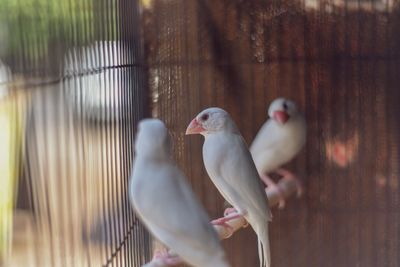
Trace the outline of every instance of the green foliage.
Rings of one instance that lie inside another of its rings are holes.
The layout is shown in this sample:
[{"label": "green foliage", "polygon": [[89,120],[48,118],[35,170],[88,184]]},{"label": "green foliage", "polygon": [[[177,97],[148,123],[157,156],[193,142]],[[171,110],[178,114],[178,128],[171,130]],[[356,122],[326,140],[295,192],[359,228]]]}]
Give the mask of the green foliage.
[{"label": "green foliage", "polygon": [[94,19],[93,4],[92,0],[0,0],[0,26],[5,33],[6,38],[2,38],[0,41],[5,48],[8,55],[23,55],[31,59],[36,59],[47,55],[50,43],[61,42],[66,45],[86,43],[94,38]]}]

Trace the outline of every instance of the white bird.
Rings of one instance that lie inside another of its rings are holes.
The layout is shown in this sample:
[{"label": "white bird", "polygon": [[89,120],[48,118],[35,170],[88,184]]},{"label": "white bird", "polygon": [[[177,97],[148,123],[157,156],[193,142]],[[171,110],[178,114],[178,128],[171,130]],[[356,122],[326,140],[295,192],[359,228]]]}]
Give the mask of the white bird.
[{"label": "white bird", "polygon": [[226,222],[238,217],[243,216],[257,234],[258,238],[258,245],[260,262],[260,266],[270,266],[270,254],[268,228],[268,223],[272,218],[262,183],[259,178],[258,173],[246,144],[230,115],[225,110],[218,108],[208,108],[197,115],[191,122],[186,130],[186,134],[201,134],[206,138],[203,147],[203,160],[207,171],[212,181],[222,195],[235,209],[237,213],[231,213],[224,217],[213,222],[216,224],[226,225]]},{"label": "white bird", "polygon": [[[256,136],[250,147],[251,153],[261,179],[269,186],[276,186],[268,175],[274,171],[285,177],[294,178],[295,176],[290,172],[281,168],[281,166],[293,159],[295,155],[297,155],[304,145],[306,141],[306,122],[304,117],[298,110],[294,102],[284,98],[276,98],[270,105],[268,111],[269,118],[263,125]],[[284,207],[284,197],[281,195],[279,206]],[[299,186],[298,194],[301,194],[301,189]]]},{"label": "white bird", "polygon": [[[179,170],[171,156],[170,137],[164,123],[156,119],[145,119],[139,123],[139,128],[135,145],[136,155],[129,187],[129,194],[130,200],[138,216],[152,234],[189,264],[200,267],[228,267],[224,252],[216,232],[209,222],[209,218],[191,190],[183,173]],[[174,259],[166,256],[162,259],[169,265],[175,264]]]}]

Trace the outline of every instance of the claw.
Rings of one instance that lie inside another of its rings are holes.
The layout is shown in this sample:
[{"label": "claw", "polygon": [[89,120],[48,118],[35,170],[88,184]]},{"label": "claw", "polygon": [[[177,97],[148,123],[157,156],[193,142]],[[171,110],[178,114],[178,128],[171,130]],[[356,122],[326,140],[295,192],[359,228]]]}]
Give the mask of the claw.
[{"label": "claw", "polygon": [[223,226],[227,231],[228,233],[229,234],[225,237],[228,238],[233,235],[234,229],[233,227],[224,221],[220,219],[224,219],[222,218],[217,219],[210,222],[212,223],[210,224],[217,225]]},{"label": "claw", "polygon": [[[231,207],[227,208],[226,208],[224,212],[224,216],[228,216],[230,214],[234,213],[238,213],[238,212],[235,208]],[[243,228],[245,228],[249,225],[246,219],[245,221],[245,225],[244,223]],[[228,227],[231,227],[229,226],[231,225],[227,224]]]},{"label": "claw", "polygon": [[228,216],[230,214],[235,212],[236,214],[237,212],[237,210],[235,208],[231,207],[227,208],[226,208],[224,212],[224,216]]},{"label": "claw", "polygon": [[223,218],[216,219],[210,222],[214,225],[221,225],[231,228],[233,227],[226,223],[231,219],[225,219],[228,217],[221,217]]},{"label": "claw", "polygon": [[302,185],[299,181],[299,183],[297,183],[297,190],[296,195],[298,198],[302,196],[304,192],[304,190]]},{"label": "claw", "polygon": [[176,266],[181,264],[182,262],[181,258],[178,256],[169,254],[167,250],[165,250],[159,251],[159,250],[154,253],[153,259],[158,259],[162,261],[165,265],[170,266]]},{"label": "claw", "polygon": [[221,218],[217,219],[217,221],[219,221],[223,223],[223,222],[227,222],[237,218],[243,217],[244,216],[241,212],[237,211],[234,213],[230,213],[227,215]]},{"label": "claw", "polygon": [[163,257],[168,254],[167,250],[165,249],[158,249],[154,252],[153,259],[158,259]]},{"label": "claw", "polygon": [[[215,225],[220,225],[224,227],[229,233],[228,237],[229,237],[233,234],[234,230],[234,228],[230,225],[227,222],[237,218],[243,217],[246,212],[238,212],[236,209],[232,208],[227,208],[225,211],[225,216],[221,218],[211,221],[212,224]],[[244,227],[247,226],[246,224]]]},{"label": "claw", "polygon": [[181,264],[182,262],[180,258],[178,257],[168,257],[161,260],[167,265],[170,266],[176,266]]},{"label": "claw", "polygon": [[293,173],[285,169],[281,168],[280,168],[276,170],[276,173],[283,177],[283,179],[291,179],[296,181],[297,193],[296,191],[297,197],[300,197],[303,193],[303,187],[300,181],[297,176]]},{"label": "claw", "polygon": [[285,206],[285,199],[284,195],[281,190],[277,185],[268,175],[264,174],[260,176],[261,180],[267,185],[267,188],[270,188],[277,192],[279,200],[278,203],[278,207],[279,209],[283,209]]}]

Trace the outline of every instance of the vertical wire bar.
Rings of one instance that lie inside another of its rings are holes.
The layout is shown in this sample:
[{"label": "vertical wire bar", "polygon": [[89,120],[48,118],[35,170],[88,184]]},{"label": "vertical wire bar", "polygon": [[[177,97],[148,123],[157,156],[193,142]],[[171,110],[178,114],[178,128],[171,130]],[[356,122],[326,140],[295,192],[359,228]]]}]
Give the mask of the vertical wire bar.
[{"label": "vertical wire bar", "polygon": [[108,221],[110,232],[110,236],[111,242],[110,247],[111,253],[109,256],[109,262],[111,266],[115,266],[117,256],[116,252],[117,246],[117,236],[115,230],[116,215],[114,198],[115,190],[115,179],[113,165],[113,145],[115,141],[113,137],[113,130],[115,126],[113,119],[113,100],[112,96],[114,92],[112,73],[114,69],[110,69],[114,67],[111,38],[110,26],[109,25],[111,21],[110,14],[110,0],[106,0],[106,17],[107,25],[105,29],[106,33],[104,52],[106,55],[106,63],[105,65],[106,69],[104,73],[106,84],[105,89],[106,101],[105,110],[107,114],[105,123],[106,125],[107,160],[108,172],[107,178],[108,182],[108,192],[109,196],[108,201]]},{"label": "vertical wire bar", "polygon": [[[344,13],[341,18],[344,18],[344,55],[338,59],[333,58],[328,62],[330,63],[329,70],[331,72],[329,81],[327,85],[329,87],[327,96],[327,100],[329,107],[327,113],[329,117],[329,125],[328,123],[329,130],[325,139],[326,140],[343,140],[347,138],[345,117],[346,117],[345,105],[342,101],[342,96],[346,94],[346,73],[348,72],[347,65],[351,63],[351,50],[349,46],[349,40],[348,36],[349,32],[347,29],[348,25],[347,0],[344,0]],[[340,205],[334,202],[335,197],[336,198],[340,199],[346,195],[345,190],[340,183],[340,189],[335,186],[331,183],[326,187],[329,188],[330,196],[329,202],[332,203],[331,208],[333,214],[331,219],[336,216],[340,216],[337,210]],[[337,235],[332,236],[333,249],[332,250],[332,256],[338,253],[337,249],[339,244],[338,235],[343,234],[340,231]],[[332,166],[328,166],[333,175],[333,177],[348,176],[346,172],[340,173]],[[339,262],[343,261],[342,257],[338,257],[337,260]],[[338,66],[336,69],[330,66]],[[336,80],[338,85],[334,86]],[[338,116],[331,116],[336,113]],[[319,27],[320,32],[322,27]]]},{"label": "vertical wire bar", "polygon": [[[116,119],[116,131],[114,136],[118,141],[116,148],[117,149],[116,158],[117,182],[118,186],[117,195],[117,203],[118,223],[119,241],[117,242],[121,244],[121,246],[119,266],[122,266],[122,263],[126,261],[126,256],[123,250],[126,248],[126,244],[122,245],[122,242],[124,242],[126,233],[123,226],[125,225],[123,207],[123,201],[126,194],[124,184],[125,179],[124,172],[124,165],[122,161],[122,149],[121,145],[123,141],[121,134],[122,123],[124,122],[122,114],[121,116],[122,104],[121,97],[123,93],[123,84],[121,83],[120,76],[123,72],[123,68],[119,67],[114,73],[114,78],[116,86],[118,91],[113,93],[118,95],[114,98],[116,101],[115,115]],[[114,53],[118,53],[114,57],[118,63],[113,63],[121,66],[125,63],[122,59],[121,42],[119,39],[118,28],[118,16],[119,14],[117,6],[117,1],[113,1],[113,34],[115,42],[115,49]],[[125,257],[125,261],[123,261],[123,257]],[[122,229],[120,228],[122,223]]]},{"label": "vertical wire bar", "polygon": [[[142,103],[141,108],[142,117],[146,117],[150,115],[150,109],[152,108],[149,104],[148,100],[148,96],[150,93],[149,86],[147,82],[147,78],[149,77],[149,67],[147,63],[147,59],[145,57],[144,39],[142,39],[139,44],[140,44],[139,49],[140,56],[138,60],[139,65],[143,67],[143,74],[145,79],[142,79],[140,88],[146,88],[140,91],[140,102]],[[151,244],[152,240],[151,237],[142,224],[140,228],[145,237],[145,261],[149,261],[152,255],[151,248]],[[138,36],[143,35],[144,29],[144,22],[141,18],[139,11],[140,10],[136,10],[140,27],[138,30]],[[138,222],[136,222],[136,226],[139,226]],[[138,5],[138,0],[136,0],[136,4]]]},{"label": "vertical wire bar", "polygon": [[[100,109],[100,120],[98,120],[96,124],[99,125],[95,128],[99,128],[100,136],[99,140],[100,142],[99,164],[101,164],[100,178],[101,188],[100,200],[102,204],[101,207],[100,219],[101,221],[102,248],[104,264],[106,264],[107,260],[109,256],[109,240],[107,220],[107,181],[107,177],[106,162],[104,158],[105,152],[105,146],[104,142],[105,138],[105,130],[104,121],[106,118],[105,113],[105,109]],[[96,53],[96,63],[94,66],[101,68],[103,67],[105,58],[102,49],[102,45],[101,41],[105,40],[103,31],[104,29],[104,20],[98,21],[100,20],[96,19],[96,24],[98,25],[97,32],[97,36],[95,45]],[[99,76],[99,86],[100,90],[99,95],[105,99],[104,85],[103,82],[104,73],[100,71]],[[97,15],[99,17],[103,17],[104,15],[102,11],[105,10],[104,1],[100,0],[100,3],[98,4]]]},{"label": "vertical wire bar", "polygon": [[[393,27],[391,19],[393,12],[389,5],[390,0],[386,0],[386,13],[385,15],[387,22],[385,29],[386,50],[385,55],[387,59],[386,64],[386,71],[388,88],[392,88],[388,93],[388,101],[391,108],[387,114],[391,115],[389,131],[391,134],[391,144],[389,144],[389,150],[392,152],[389,154],[390,162],[390,167],[389,178],[390,180],[398,178],[399,170],[399,150],[398,148],[400,139],[399,138],[399,128],[397,124],[393,122],[397,119],[395,114],[399,114],[399,109],[395,110],[398,105],[394,104],[399,98],[398,90],[393,89],[394,86],[392,70],[396,69],[398,65],[398,60],[392,62],[391,60],[393,57],[390,40],[391,40],[390,28]],[[391,257],[389,253],[388,258],[393,260],[392,264],[395,266],[399,264],[399,257],[397,252],[399,249],[398,235],[399,231],[397,226],[395,226],[393,235],[390,237],[393,241],[393,257]],[[390,210],[396,210],[399,205],[398,191],[395,187],[394,191],[392,188],[391,194],[393,197]],[[399,219],[399,213],[393,215],[393,219],[398,225]],[[387,219],[386,228],[392,226],[392,222]],[[399,3],[393,2],[393,6]]]},{"label": "vertical wire bar", "polygon": [[382,47],[386,50],[388,45],[387,32],[387,25],[383,30],[379,22],[379,20],[388,15],[383,12],[386,10],[381,10],[377,11],[376,4],[374,6],[374,13],[378,13],[376,20],[375,21],[377,29],[376,34],[384,37],[380,38],[375,37],[377,42],[375,46],[376,53],[378,58],[382,57],[383,59],[378,65],[383,67],[380,87],[383,92],[381,93],[384,100],[384,106],[383,110],[385,115],[386,123],[384,130],[386,136],[385,141],[385,145],[386,152],[384,156],[386,160],[383,164],[385,167],[384,175],[388,181],[385,190],[385,202],[384,209],[386,213],[382,222],[385,230],[384,235],[383,258],[382,263],[386,265],[394,260],[390,256],[390,247],[392,235],[391,233],[392,229],[390,226],[391,222],[395,217],[392,211],[392,203],[394,202],[392,196],[392,174],[393,168],[391,158],[391,147],[393,138],[391,125],[392,119],[392,114],[391,110],[392,108],[390,98],[391,89],[389,81],[389,75],[390,61],[386,56],[388,52],[377,49]]},{"label": "vertical wire bar", "polygon": [[[194,24],[198,27],[195,29],[196,37],[198,37],[199,30],[199,25],[194,23],[192,16],[189,20],[189,12],[192,12],[192,8],[196,1],[190,1],[188,4],[187,1],[185,6],[184,4],[184,11],[183,13],[185,17],[185,24],[190,26],[193,30],[194,27],[192,25]],[[195,86],[192,85],[188,77],[185,84],[185,88],[187,88],[186,93],[185,109],[190,115],[190,103],[195,104],[191,101],[191,97],[193,90],[189,90],[190,86]],[[193,171],[191,161],[192,158],[190,153],[185,153],[184,160],[188,166],[186,173],[190,175],[188,179],[193,179]],[[195,59],[191,58],[190,62],[187,66],[186,72],[189,77],[194,76],[194,69],[198,60],[198,53]],[[186,27],[185,32],[185,39],[184,50],[186,55],[190,54],[189,49],[189,40],[188,36],[189,34],[188,27]],[[189,143],[185,140],[182,140],[183,146],[187,145]],[[188,151],[185,146],[182,151]],[[183,116],[186,121],[188,116]],[[198,19],[196,16],[194,19]],[[193,80],[195,78],[190,78]],[[200,87],[197,87],[197,91],[198,89]]]},{"label": "vertical wire bar", "polygon": [[[378,116],[377,118],[377,113],[381,112],[377,108],[379,94],[377,80],[377,72],[378,70],[376,66],[377,62],[376,59],[376,55],[372,55],[372,63],[373,63],[371,68],[372,72],[371,82],[373,93],[370,97],[373,103],[374,108],[375,112],[372,113],[372,122],[377,122]],[[375,138],[372,142],[373,151],[379,155],[381,154],[379,144],[377,139],[380,137],[381,131],[377,126],[374,130],[374,134]],[[379,249],[377,246],[376,242],[372,242],[372,266],[378,266],[378,253]],[[379,228],[376,216],[372,221],[372,240],[378,241],[378,237]],[[380,207],[380,204],[377,197],[378,192],[374,186],[374,192],[373,199],[374,206],[373,210],[379,211]],[[376,33],[375,28],[372,33],[372,43],[376,45]],[[374,176],[379,168],[378,164],[374,164],[372,174],[373,172]],[[372,180],[371,180],[371,187],[373,182]],[[371,0],[371,4],[372,2],[375,0]],[[362,63],[365,65],[366,63]],[[375,51],[371,52],[374,53]]]},{"label": "vertical wire bar", "polygon": [[118,33],[118,10],[117,1],[113,1],[113,36],[116,44],[114,48],[115,58],[119,67],[114,73],[114,78],[117,89],[114,93],[114,97],[116,104],[114,111],[116,119],[116,128],[114,135],[117,141],[115,148],[116,149],[115,158],[116,163],[115,163],[117,182],[117,193],[116,193],[118,220],[117,225],[119,236],[119,243],[121,247],[120,253],[119,266],[123,266],[125,254],[124,251],[126,245],[124,241],[127,234],[124,227],[125,222],[124,221],[123,202],[126,195],[124,184],[125,180],[124,171],[124,166],[122,160],[122,149],[121,145],[123,141],[121,135],[121,131],[122,125],[125,121],[121,111],[123,105],[121,100],[121,96],[124,92],[123,85],[120,80],[120,76],[126,68],[121,67],[125,62],[121,60],[122,54],[127,52],[121,51]]},{"label": "vertical wire bar", "polygon": [[[257,44],[260,35],[258,31],[258,27],[260,27],[258,23],[258,14],[262,13],[261,6],[261,1],[254,1],[250,3],[250,25],[248,43],[249,41],[249,49],[251,52],[251,58],[249,58],[249,64],[244,64],[245,69],[248,68],[247,73],[243,76],[245,80],[248,76],[249,81],[247,85],[250,90],[250,98],[246,98],[247,105],[250,105],[250,107],[245,107],[245,109],[249,109],[250,112],[248,114],[251,119],[249,120],[249,124],[246,125],[246,121],[244,120],[242,125],[246,128],[251,129],[251,131],[247,130],[249,138],[252,138],[247,140],[250,145],[253,138],[252,133],[255,126],[255,108],[256,104],[254,100],[255,100],[255,90],[257,90],[256,86],[255,77],[255,73],[259,66],[260,66],[257,61],[257,55],[259,48]],[[244,80],[244,84],[247,84],[245,81]]]},{"label": "vertical wire bar", "polygon": [[[302,10],[304,10],[303,19],[303,38],[304,42],[303,47],[304,48],[303,55],[305,61],[304,66],[304,86],[306,94],[305,109],[305,114],[309,119],[314,112],[315,108],[315,103],[313,103],[313,97],[312,92],[313,88],[310,86],[312,85],[310,65],[310,56],[308,50],[309,46],[307,42],[309,42],[309,33],[308,35],[309,26],[308,19],[306,11],[306,0],[301,1]],[[307,152],[306,156],[306,173],[307,177],[313,173],[314,164],[312,154]],[[307,208],[306,211],[306,224],[304,236],[307,236],[313,229],[311,226],[312,219],[309,215],[309,209]],[[308,263],[312,262],[312,255],[308,241],[305,245],[306,257]],[[311,198],[307,198],[307,207],[313,206]],[[307,179],[304,186],[309,189],[310,183],[308,182],[312,179]],[[322,181],[318,180],[318,188],[320,188],[320,182]],[[310,146],[311,145],[307,144],[307,151]]]},{"label": "vertical wire bar", "polygon": [[[135,31],[137,30],[136,26],[138,22],[135,20],[136,16],[136,10],[133,15],[128,17],[127,21],[128,21],[126,37],[129,50],[133,52],[133,60],[128,60],[135,66],[139,57],[137,43],[137,34]],[[138,104],[138,91],[139,85],[138,80],[139,78],[136,67],[132,67],[131,68],[129,80],[130,90],[131,94],[129,99],[130,99],[133,106]],[[134,227],[134,225],[131,225],[130,231],[133,239],[134,237],[133,251],[135,252],[134,256],[138,266],[140,263],[140,258],[141,250],[140,252],[141,238],[141,231],[137,231]],[[136,107],[136,113],[135,110],[131,110],[131,114],[133,115],[133,120],[134,122],[132,134],[130,136],[134,136],[136,131],[136,127],[139,117],[138,110]],[[133,156],[131,161],[131,165],[134,158],[134,151],[130,154]],[[133,5],[128,2],[127,7],[128,9]],[[137,6],[138,3],[135,0],[134,2]],[[133,146],[130,147],[133,148]]]},{"label": "vertical wire bar", "polygon": [[108,215],[110,219],[109,221],[111,230],[111,247],[112,253],[110,256],[113,267],[116,263],[117,257],[116,251],[118,244],[118,235],[116,231],[117,212],[116,209],[115,197],[116,189],[115,184],[116,180],[114,164],[115,164],[115,139],[114,132],[115,126],[114,115],[114,105],[113,101],[115,101],[114,97],[115,91],[113,72],[119,68],[114,61],[114,48],[112,27],[110,25],[112,22],[112,0],[106,0],[106,18],[107,24],[105,45],[106,43],[105,51],[108,56],[105,73],[107,84],[105,88],[106,90],[106,112],[108,112],[107,126],[108,132],[107,145],[109,150],[108,151],[107,161],[109,168],[109,190],[110,194]]},{"label": "vertical wire bar", "polygon": [[[127,90],[127,120],[129,123],[126,133],[128,134],[127,143],[128,148],[126,152],[126,156],[127,164],[129,167],[128,173],[130,173],[133,159],[134,151],[133,152],[134,144],[133,139],[134,141],[136,119],[131,115],[134,115],[133,110],[133,106],[136,104],[132,101],[133,79],[132,75],[124,75],[124,83],[128,85]],[[132,47],[128,40],[128,22],[131,26],[131,18],[127,18],[127,13],[124,11],[127,10],[129,6],[127,0],[123,0],[122,12],[123,16],[122,20],[123,38],[123,45],[125,49],[133,54],[133,58],[136,58],[136,54],[135,51],[132,51]],[[128,243],[129,255],[130,264],[137,266],[137,264],[134,258],[135,256],[135,247],[132,241],[136,238],[136,234],[132,229],[135,218],[133,215],[132,208],[128,214],[128,228],[130,232],[131,230],[131,235],[128,239]],[[126,202],[127,207],[130,207],[129,199],[127,197]],[[126,58],[127,62],[131,63],[131,61]]]},{"label": "vertical wire bar", "polygon": [[[123,110],[125,121],[123,125],[123,148],[124,146],[123,155],[124,176],[125,178],[124,189],[123,191],[125,195],[124,203],[125,207],[125,217],[124,222],[126,223],[124,227],[125,231],[129,232],[131,223],[131,216],[129,199],[126,194],[129,194],[129,190],[127,182],[130,174],[128,158],[129,158],[128,154],[131,148],[129,145],[128,137],[129,139],[134,138],[128,135],[128,130],[131,123],[129,110],[129,106],[131,103],[129,100],[130,82],[127,78],[127,71],[121,73],[121,86],[124,85],[124,104]],[[130,52],[126,47],[124,39],[124,32],[125,28],[124,17],[125,13],[120,11],[126,9],[125,2],[124,0],[119,0],[120,4],[118,9],[119,19],[119,37],[121,50],[125,51],[126,50]],[[132,251],[131,246],[130,237],[128,237],[126,245],[127,255],[125,256],[126,260],[126,266],[132,266],[132,260],[131,255]],[[120,58],[128,63],[131,62],[127,60],[128,55],[132,55],[129,52],[127,55],[122,54]]]},{"label": "vertical wire bar", "polygon": [[[363,96],[361,79],[359,78],[355,82],[357,89],[357,98],[356,102],[357,106],[357,125],[355,134],[358,134],[359,138],[359,142],[360,146],[359,150],[360,156],[365,154],[364,150],[365,138],[362,134],[359,134],[364,128],[364,122],[362,119],[361,114],[363,114],[362,108]],[[357,36],[358,48],[358,53],[360,57],[361,49],[361,0],[357,0],[357,16],[358,32]],[[359,159],[356,164],[357,171],[358,177],[355,181],[356,187],[358,187],[359,191],[362,191],[362,181],[363,177],[366,177],[365,172],[363,167],[362,169],[362,163],[363,159]],[[357,238],[358,252],[356,258],[358,262],[361,262],[362,254],[362,232],[361,227],[357,227]],[[362,192],[360,192],[357,197],[356,202],[355,200],[356,206],[355,213],[357,214],[357,218],[356,223],[359,224],[362,222],[362,216],[360,211],[360,207],[362,202]],[[356,69],[357,77],[362,77],[363,70],[360,59],[356,64]]]},{"label": "vertical wire bar", "polygon": [[[116,77],[116,81],[118,90],[117,95],[117,109],[119,115],[117,119],[117,137],[119,141],[118,144],[118,157],[119,175],[117,175],[120,182],[119,189],[120,196],[121,200],[120,205],[121,205],[118,209],[120,219],[119,228],[122,222],[122,232],[120,229],[121,240],[124,240],[126,233],[125,199],[127,193],[125,184],[126,178],[126,166],[124,160],[124,148],[125,140],[123,135],[126,122],[124,115],[122,96],[124,95],[125,89],[124,85],[122,82],[122,77],[125,71],[118,69]],[[120,23],[119,1],[114,1],[114,8],[115,16],[114,20],[115,26],[115,40],[118,40],[116,48],[118,52],[117,59],[119,65],[125,64],[124,57],[124,51],[122,47],[122,43],[119,31]],[[126,266],[127,259],[126,250],[126,242],[123,247],[124,265],[122,266]]]},{"label": "vertical wire bar", "polygon": [[[134,159],[134,151],[132,150],[134,146],[133,138],[135,135],[135,127],[136,121],[135,114],[133,109],[134,101],[133,93],[134,83],[134,78],[132,75],[128,75],[126,78],[127,83],[129,84],[128,96],[129,102],[129,106],[128,104],[129,109],[128,114],[130,124],[129,131],[129,146],[128,163],[130,167]],[[131,48],[133,48],[132,44],[132,40],[129,40],[128,28],[128,24],[133,25],[130,17],[126,18],[127,14],[128,13],[124,12],[124,20],[123,18],[124,26],[124,45],[126,49],[133,52],[133,58],[137,58],[136,51]],[[130,244],[130,256],[134,263],[134,267],[138,265],[136,258],[137,250],[136,252],[136,247],[134,242],[136,238],[136,232],[132,231],[132,236]],[[136,218],[133,216],[133,212],[130,212],[130,230],[132,230],[133,223]],[[124,10],[128,9],[129,5],[127,1],[124,0],[125,5]]]},{"label": "vertical wire bar", "polygon": [[[74,182],[74,187],[70,187],[70,193],[76,192],[76,197],[72,198],[75,207],[71,212],[71,218],[74,213],[72,211],[76,209],[78,210],[75,214],[79,214],[79,218],[74,218],[81,223],[74,222],[74,225],[77,224],[79,228],[71,226],[72,236],[72,252],[71,259],[79,259],[79,264],[83,264],[83,254],[80,248],[82,248],[81,243],[83,228],[82,219],[82,208],[78,203],[87,202],[87,198],[82,197],[87,195],[81,191],[85,188],[83,184],[86,179],[87,178],[79,174],[79,170],[83,169],[85,165],[81,165],[82,161],[83,161],[81,157],[84,146],[83,139],[76,138],[71,140],[71,137],[74,137],[79,126],[77,122],[74,118],[71,118],[72,114],[68,112],[68,114],[65,114],[66,118],[66,127],[68,139],[72,141],[67,143],[76,143],[75,149],[73,150],[75,153],[72,152],[72,148],[68,153],[69,158],[71,158],[71,166],[68,163],[66,171],[69,172],[69,168],[74,166],[78,168],[78,172],[73,172],[74,175],[67,175],[67,177],[71,177]],[[80,1],[75,2],[75,8],[74,12],[78,12],[77,20],[75,24],[76,29],[76,39],[75,43],[81,47],[85,44],[85,29],[82,24],[84,23],[82,13],[78,11],[84,9],[84,5],[81,0]],[[80,66],[85,65],[84,62],[88,57],[87,52],[80,57]],[[78,87],[80,91],[79,95],[82,95],[82,79],[79,79],[80,82]],[[68,110],[64,106],[64,113]],[[69,148],[65,147],[66,152]],[[73,129],[69,129],[71,125]],[[74,261],[73,264],[77,264]]]},{"label": "vertical wire bar", "polygon": [[[129,113],[131,118],[130,121],[133,121],[130,128],[130,132],[129,136],[134,137],[137,130],[138,117],[133,106],[135,103],[135,96],[136,76],[130,75],[128,78],[130,86],[129,91],[129,99],[132,104],[130,106]],[[125,24],[126,36],[125,34],[126,45],[129,50],[133,51],[134,56],[135,60],[138,56],[137,51],[135,48],[133,40],[128,38],[130,37],[129,32],[129,25],[133,25],[132,17],[129,17]],[[137,242],[137,235],[140,233],[136,231],[132,231],[133,236],[131,244],[132,248],[132,257],[134,261],[136,266],[140,264],[140,260],[137,249],[139,245]],[[131,149],[129,155],[129,162],[131,165],[131,169],[135,156],[134,146],[135,144],[133,138],[130,138],[130,147]],[[136,215],[132,212],[131,230],[133,230],[134,223],[138,221]],[[127,9],[129,6],[129,2],[127,2]]]},{"label": "vertical wire bar", "polygon": [[[203,66],[199,65],[202,60],[203,62],[202,51],[203,43],[202,32],[209,28],[205,24],[210,22],[201,19],[204,12],[201,12],[201,4],[197,1],[192,1],[195,3],[196,15],[196,23],[199,28],[196,33],[197,43],[198,43],[197,50],[198,59],[197,66],[197,71],[196,75],[198,76],[197,89],[193,93],[197,95],[193,104],[193,106],[197,109],[201,108],[202,98],[202,93],[204,85],[203,82],[202,75],[207,69],[211,67],[211,63],[207,63]],[[201,192],[201,199],[206,199],[205,193],[206,191],[204,183],[202,183]],[[190,173],[191,177],[195,177],[197,175],[202,175],[202,172],[196,174],[193,169],[191,164]],[[193,139],[189,137],[189,147],[193,148],[195,143]],[[190,103],[188,103],[188,110],[191,111],[190,107]],[[191,152],[189,160],[192,162]]]},{"label": "vertical wire bar", "polygon": [[[91,186],[90,182],[93,182],[91,177],[92,173],[92,167],[91,163],[88,159],[88,155],[93,152],[90,150],[88,142],[91,142],[86,138],[89,134],[87,123],[83,116],[83,112],[81,112],[77,119],[80,121],[80,136],[82,143],[82,163],[83,169],[79,177],[83,180],[83,188],[85,189],[84,193],[86,197],[83,199],[84,203],[83,212],[86,212],[83,216],[85,225],[82,225],[83,229],[82,233],[86,235],[85,237],[81,236],[86,240],[88,240],[88,244],[84,245],[85,254],[88,267],[91,267],[91,253],[90,232],[92,228],[90,224],[92,224],[94,214],[98,214],[98,212],[92,212],[93,204],[89,206],[89,199],[86,195],[93,184]],[[84,0],[83,9],[86,11],[83,16],[84,24],[84,35],[86,38],[82,45],[88,46],[93,45],[93,28],[90,26],[93,18],[89,15],[93,13],[93,7],[89,3],[90,0]],[[86,54],[82,63],[89,71],[88,65],[89,67],[91,65],[92,57],[92,50]],[[83,106],[82,91],[84,86],[82,77],[80,81],[79,93],[78,93],[80,100],[78,109],[83,110]],[[96,181],[95,187],[98,189],[97,184],[100,181]],[[90,198],[94,198],[91,192],[90,194]],[[77,150],[79,145],[78,143],[76,148]],[[98,194],[98,191],[93,194]]]}]

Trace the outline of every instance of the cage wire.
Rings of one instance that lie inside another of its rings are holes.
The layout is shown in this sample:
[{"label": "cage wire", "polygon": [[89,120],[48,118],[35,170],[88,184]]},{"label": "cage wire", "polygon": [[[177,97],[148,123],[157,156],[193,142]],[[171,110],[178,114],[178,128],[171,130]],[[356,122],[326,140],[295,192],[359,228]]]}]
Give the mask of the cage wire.
[{"label": "cage wire", "polygon": [[[140,9],[138,1],[118,0],[37,0],[13,1],[1,0],[0,5],[0,32],[7,37],[0,41],[1,58],[11,71],[13,79],[1,80],[2,104],[14,101],[16,95],[24,102],[20,105],[25,108],[19,112],[1,109],[1,117],[11,118],[17,114],[25,114],[25,120],[17,125],[25,132],[9,142],[11,148],[0,153],[16,152],[15,158],[22,158],[19,175],[9,175],[3,179],[11,184],[8,199],[17,199],[13,219],[13,228],[1,221],[2,231],[5,224],[13,235],[0,237],[7,242],[6,250],[0,245],[0,266],[140,266],[150,259],[150,238],[133,213],[127,195],[128,180],[134,155],[133,140],[137,122],[147,114],[147,87],[145,83],[145,69],[140,22]],[[22,149],[12,148],[14,143],[24,144]],[[15,163],[12,168],[18,169]],[[0,217],[2,221],[5,211]]]},{"label": "cage wire", "polygon": [[[14,136],[0,139],[9,141],[4,151],[18,160],[0,165],[1,170],[20,170],[2,175],[1,184],[14,188],[0,198],[5,203],[16,201],[16,206],[0,206],[2,231],[13,235],[0,235],[0,266],[139,266],[151,259],[150,238],[131,210],[126,192],[134,154],[133,145],[137,121],[147,115],[165,120],[173,138],[174,156],[212,218],[220,217],[224,208],[224,201],[206,175],[201,158],[202,138],[184,136],[185,128],[193,116],[206,107],[219,106],[230,112],[249,145],[266,118],[269,103],[279,95],[294,99],[308,121],[308,135],[306,147],[297,158],[286,167],[298,174],[306,190],[303,198],[289,202],[285,210],[273,210],[274,219],[270,226],[272,266],[399,266],[399,113],[400,6],[396,0],[309,0],[287,1],[255,0],[248,1],[146,0],[36,0],[13,1],[0,0],[0,121]],[[247,227],[223,243],[232,266],[258,266],[256,236]]]}]

